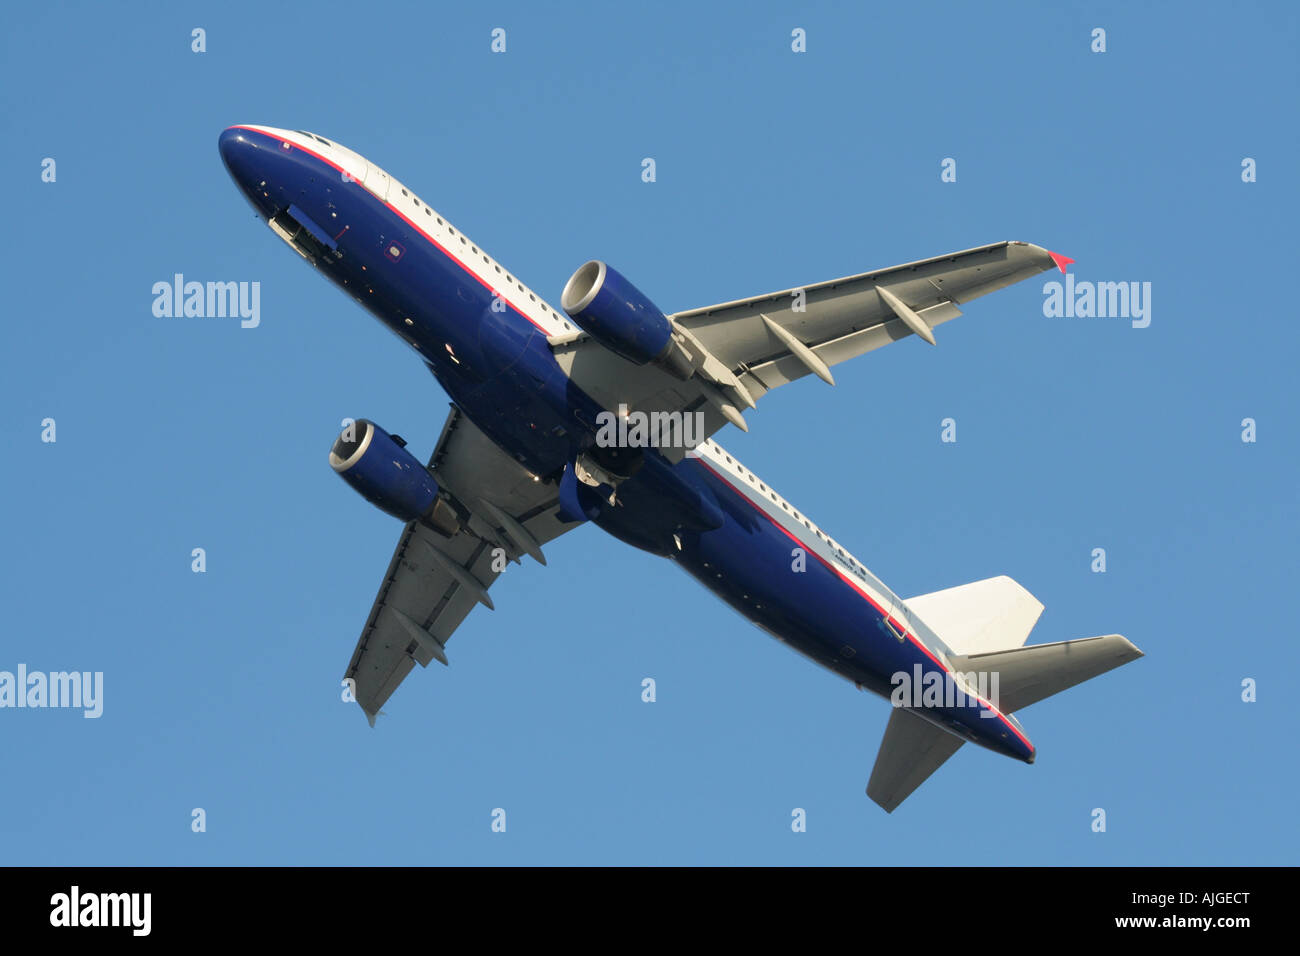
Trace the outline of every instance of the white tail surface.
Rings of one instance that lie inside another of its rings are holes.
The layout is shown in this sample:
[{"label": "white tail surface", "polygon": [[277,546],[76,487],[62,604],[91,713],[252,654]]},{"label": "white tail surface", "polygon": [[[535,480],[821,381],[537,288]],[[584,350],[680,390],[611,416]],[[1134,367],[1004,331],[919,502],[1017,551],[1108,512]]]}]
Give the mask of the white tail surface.
[{"label": "white tail surface", "polygon": [[958,655],[971,655],[1016,648],[1024,644],[1045,607],[1011,577],[999,576],[907,599],[904,603]]}]

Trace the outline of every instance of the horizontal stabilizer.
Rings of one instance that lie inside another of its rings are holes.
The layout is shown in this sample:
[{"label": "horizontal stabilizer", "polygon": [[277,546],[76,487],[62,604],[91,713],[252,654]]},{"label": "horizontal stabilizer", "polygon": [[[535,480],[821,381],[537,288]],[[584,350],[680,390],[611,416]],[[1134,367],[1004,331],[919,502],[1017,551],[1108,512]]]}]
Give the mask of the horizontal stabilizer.
[{"label": "horizontal stabilizer", "polygon": [[960,748],[964,741],[904,709],[893,708],[866,791],[867,796],[890,813]]},{"label": "horizontal stabilizer", "polygon": [[1024,644],[1043,610],[1043,605],[1018,583],[1008,576],[999,576],[907,599],[904,603],[942,639],[956,654],[969,655],[1018,647]]},{"label": "horizontal stabilizer", "polygon": [[1142,652],[1122,635],[1109,635],[952,658],[950,662],[955,671],[998,673],[998,698],[995,702],[1003,713],[1013,713],[1082,682],[1143,656]]}]

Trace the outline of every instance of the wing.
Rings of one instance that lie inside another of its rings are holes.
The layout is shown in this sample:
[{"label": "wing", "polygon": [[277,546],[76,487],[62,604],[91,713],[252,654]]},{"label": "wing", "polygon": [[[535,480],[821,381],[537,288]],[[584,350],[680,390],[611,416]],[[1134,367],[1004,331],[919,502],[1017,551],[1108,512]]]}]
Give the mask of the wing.
[{"label": "wing", "polygon": [[537,481],[453,406],[429,465],[446,497],[439,529],[411,521],[404,529],[344,677],[353,680],[355,697],[372,725],[381,708],[416,663],[425,666],[434,659],[446,665],[446,642],[477,603],[493,607],[487,590],[498,575],[494,568],[494,549],[500,548],[514,561],[526,553],[545,564],[541,546],[573,527],[557,518],[558,494],[554,485]]},{"label": "wing", "polygon": [[866,791],[870,798],[889,813],[900,804],[962,746],[964,741],[906,710],[895,708],[891,714]]},{"label": "wing", "polygon": [[959,305],[1032,276],[1065,261],[1038,246],[1020,242],[1002,242],[890,268],[674,314],[675,336],[687,351],[703,357],[695,375],[684,381],[653,365],[638,366],[619,357],[581,333],[550,340],[558,361],[575,382],[611,411],[621,403],[640,411],[701,411],[705,416],[707,435],[729,422],[745,428],[741,414],[770,390],[813,373],[833,385],[830,367],[916,333],[934,343],[933,328],[961,314]]}]

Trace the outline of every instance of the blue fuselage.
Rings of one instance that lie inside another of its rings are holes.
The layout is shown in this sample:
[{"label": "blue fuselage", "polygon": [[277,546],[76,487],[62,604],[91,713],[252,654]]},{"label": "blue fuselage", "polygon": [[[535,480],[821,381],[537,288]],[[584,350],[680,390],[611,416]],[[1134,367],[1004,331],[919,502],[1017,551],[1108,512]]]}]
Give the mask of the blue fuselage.
[{"label": "blue fuselage", "polygon": [[[554,358],[545,329],[513,306],[493,308],[494,291],[463,264],[480,251],[461,235],[456,243],[431,227],[442,218],[422,204],[400,208],[350,178],[328,155],[245,126],[224,131],[219,146],[229,172],[263,220],[289,213],[310,232],[317,268],[416,351],[454,403],[485,433],[531,472],[551,480],[595,441],[600,406],[571,381]],[[808,657],[864,688],[889,698],[895,674],[919,675],[954,697],[949,648],[857,564],[824,558],[811,533],[803,534],[709,455],[689,455],[674,466],[649,448],[647,466],[619,486],[619,505],[593,520],[605,530],[634,545],[672,559],[748,619]],[[982,700],[974,704],[927,707],[915,712],[958,736],[1020,760],[1033,761],[1034,749],[1016,722]],[[720,526],[705,530],[682,511],[682,489],[701,498],[723,518]],[[798,572],[792,570],[792,553],[805,555]]]}]

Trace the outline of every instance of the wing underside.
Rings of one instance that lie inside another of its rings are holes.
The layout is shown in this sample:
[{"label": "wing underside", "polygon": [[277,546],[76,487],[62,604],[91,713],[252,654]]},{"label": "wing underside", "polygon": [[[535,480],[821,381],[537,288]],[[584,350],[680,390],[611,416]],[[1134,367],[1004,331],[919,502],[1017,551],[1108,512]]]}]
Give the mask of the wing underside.
[{"label": "wing underside", "polygon": [[637,365],[618,356],[581,332],[550,340],[556,359],[571,379],[611,412],[624,403],[632,412],[700,412],[708,436],[729,422],[745,428],[743,414],[769,391],[811,374],[834,384],[831,367],[914,334],[934,342],[933,328],[962,314],[959,305],[1052,268],[1056,262],[1047,250],[1025,242],[1002,242],[862,274],[674,314],[671,318],[676,344],[697,363],[695,371],[684,380],[653,364]]},{"label": "wing underside", "polygon": [[541,546],[574,526],[560,521],[555,486],[539,481],[498,447],[454,406],[429,464],[455,520],[454,525],[440,529],[414,521],[405,526],[344,676],[354,682],[353,693],[372,725],[380,709],[417,663],[426,667],[433,659],[447,665],[446,643],[477,603],[493,607],[488,591],[506,560],[518,560],[526,553],[545,564]]}]

